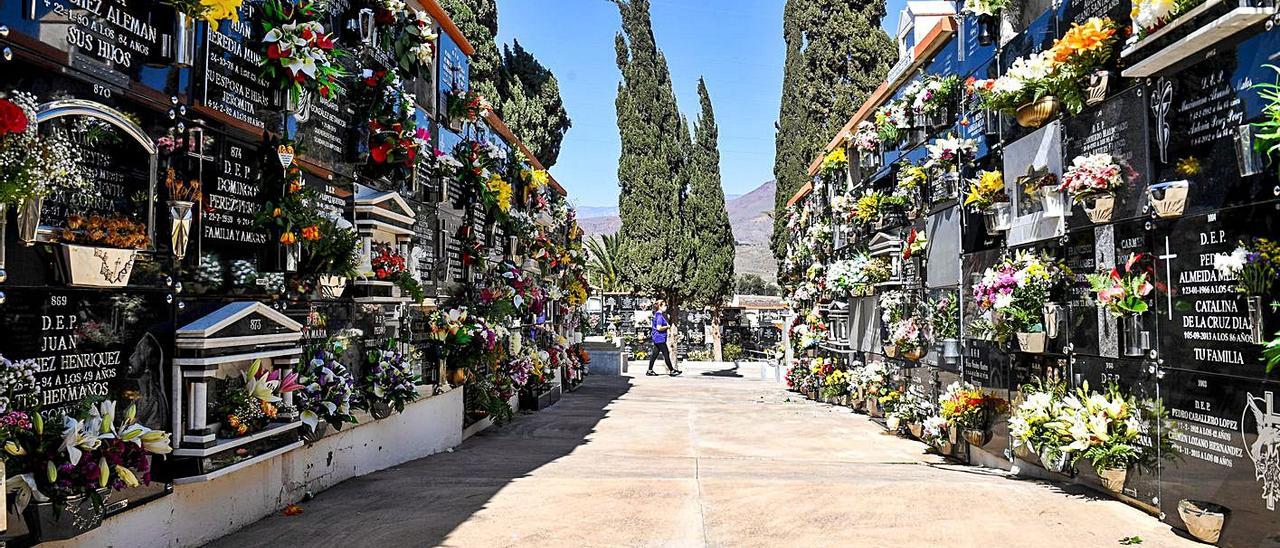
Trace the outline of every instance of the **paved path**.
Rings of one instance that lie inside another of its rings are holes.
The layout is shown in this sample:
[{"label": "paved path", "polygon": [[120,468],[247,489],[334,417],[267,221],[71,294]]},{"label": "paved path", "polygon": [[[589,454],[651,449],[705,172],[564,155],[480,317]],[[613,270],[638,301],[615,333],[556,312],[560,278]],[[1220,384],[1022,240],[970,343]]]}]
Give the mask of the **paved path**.
[{"label": "paved path", "polygon": [[1141,536],[1144,546],[1197,546],[1175,535],[1166,525],[1124,504],[1046,483],[1010,479],[990,470],[949,464],[924,452],[924,445],[884,434],[882,428],[847,410],[797,399],[776,384],[759,381],[759,371],[690,366],[684,377],[590,377],[586,386],[550,409],[476,436],[455,450],[340,484],[309,502],[299,517],[272,516],[218,542],[214,546],[512,546],[516,545],[601,546],[1015,546],[1116,546],[1122,537]]}]

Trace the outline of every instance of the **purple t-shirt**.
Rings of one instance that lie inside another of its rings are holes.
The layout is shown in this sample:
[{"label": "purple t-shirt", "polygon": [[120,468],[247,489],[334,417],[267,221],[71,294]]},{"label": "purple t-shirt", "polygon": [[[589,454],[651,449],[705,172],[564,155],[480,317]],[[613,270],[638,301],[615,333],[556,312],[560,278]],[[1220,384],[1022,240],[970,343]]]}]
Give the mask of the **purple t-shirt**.
[{"label": "purple t-shirt", "polygon": [[657,344],[666,343],[667,341],[667,332],[658,330],[659,326],[668,326],[668,321],[664,313],[656,311],[652,319],[652,341]]}]

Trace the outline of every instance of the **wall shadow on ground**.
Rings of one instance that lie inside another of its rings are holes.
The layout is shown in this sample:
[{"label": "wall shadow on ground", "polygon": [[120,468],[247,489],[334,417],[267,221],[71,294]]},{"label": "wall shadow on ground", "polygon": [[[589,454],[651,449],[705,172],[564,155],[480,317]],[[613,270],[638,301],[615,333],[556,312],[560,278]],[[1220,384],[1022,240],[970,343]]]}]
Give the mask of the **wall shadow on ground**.
[{"label": "wall shadow on ground", "polygon": [[[518,415],[512,423],[477,434],[450,452],[438,454],[375,473],[347,480],[302,504],[306,512],[289,518],[278,513],[208,545],[216,547],[281,546],[430,546],[443,544],[451,531],[482,509],[506,485],[588,443],[587,438],[607,414],[606,407],[631,389],[630,377],[590,376],[576,392],[565,394],[555,406],[531,415]],[[509,516],[514,525],[521,517]]]}]

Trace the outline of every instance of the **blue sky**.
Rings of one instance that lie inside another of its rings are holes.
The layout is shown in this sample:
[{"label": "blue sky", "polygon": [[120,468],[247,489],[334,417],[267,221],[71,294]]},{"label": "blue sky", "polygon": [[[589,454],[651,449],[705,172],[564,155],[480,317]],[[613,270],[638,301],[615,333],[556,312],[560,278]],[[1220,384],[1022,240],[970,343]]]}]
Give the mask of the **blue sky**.
[{"label": "blue sky", "polygon": [[[783,0],[651,0],[654,30],[658,44],[667,57],[681,110],[693,121],[698,113],[697,78],[706,77],[720,130],[721,172],[726,194],[742,194],[771,179],[774,156],[774,123],[778,115],[785,50],[781,35]],[[499,0],[499,42],[508,43],[515,38],[556,74],[573,126],[567,134],[553,175],[566,187],[573,202],[585,206],[615,206],[618,192],[616,170],[620,146],[614,104],[619,73],[615,63],[614,36],[621,26],[616,5],[606,0]],[[884,27],[891,28],[905,0],[891,0]]]}]

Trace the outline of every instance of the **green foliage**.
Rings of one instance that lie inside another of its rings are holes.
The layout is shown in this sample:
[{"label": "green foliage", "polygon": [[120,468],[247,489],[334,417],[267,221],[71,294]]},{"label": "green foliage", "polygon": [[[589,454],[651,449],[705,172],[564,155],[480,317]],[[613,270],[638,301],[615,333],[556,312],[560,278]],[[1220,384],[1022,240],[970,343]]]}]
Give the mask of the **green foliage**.
[{"label": "green foliage", "polygon": [[725,343],[722,348],[722,356],[725,361],[736,361],[743,358],[745,356],[745,352],[741,346],[741,345],[733,343]]},{"label": "green foliage", "polygon": [[500,104],[494,104],[504,121],[516,135],[520,137],[533,155],[548,169],[557,162],[564,136],[572,124],[564,105],[555,75],[520,45],[517,40],[512,45],[503,47],[501,80],[499,84]]},{"label": "green foliage", "polygon": [[691,273],[687,276],[688,294],[695,304],[718,306],[731,296],[734,288],[734,268],[735,242],[726,209],[719,165],[718,132],[711,101],[704,80],[700,79],[698,88],[701,105],[701,112],[694,135],[695,143],[690,156],[690,184],[686,215],[693,244],[693,254],[697,259],[689,263]]},{"label": "green foliage", "polygon": [[777,296],[780,290],[778,286],[772,282],[766,280],[756,274],[742,274],[737,278],[736,287],[736,293],[742,295]]},{"label": "green foliage", "polygon": [[495,0],[444,0],[440,3],[455,24],[475,49],[475,54],[469,58],[469,76],[471,88],[489,100],[498,109],[500,96],[498,89],[501,59],[496,40],[498,29],[497,5]]},{"label": "green foliage", "polygon": [[786,246],[786,203],[809,179],[806,170],[822,149],[856,111],[869,93],[882,82],[888,70],[897,60],[896,46],[879,26],[886,10],[884,2],[868,0],[788,0],[784,9],[783,33],[786,46],[783,91],[776,136],[776,155],[774,173],[777,183],[772,248],[776,256],[783,256]]},{"label": "green foliage", "polygon": [[618,267],[624,281],[634,289],[669,298],[678,297],[683,289],[687,262],[692,258],[685,203],[689,177],[686,162],[686,152],[691,146],[686,124],[679,111],[665,58],[656,45],[650,20],[648,0],[616,0],[622,19],[622,31],[615,37],[616,61],[622,75],[616,100],[621,146],[618,169],[620,218]]},{"label": "green foliage", "polygon": [[1280,332],[1278,332],[1272,340],[1266,343],[1263,350],[1263,359],[1267,366],[1266,371],[1268,374],[1272,372],[1280,362]]}]

